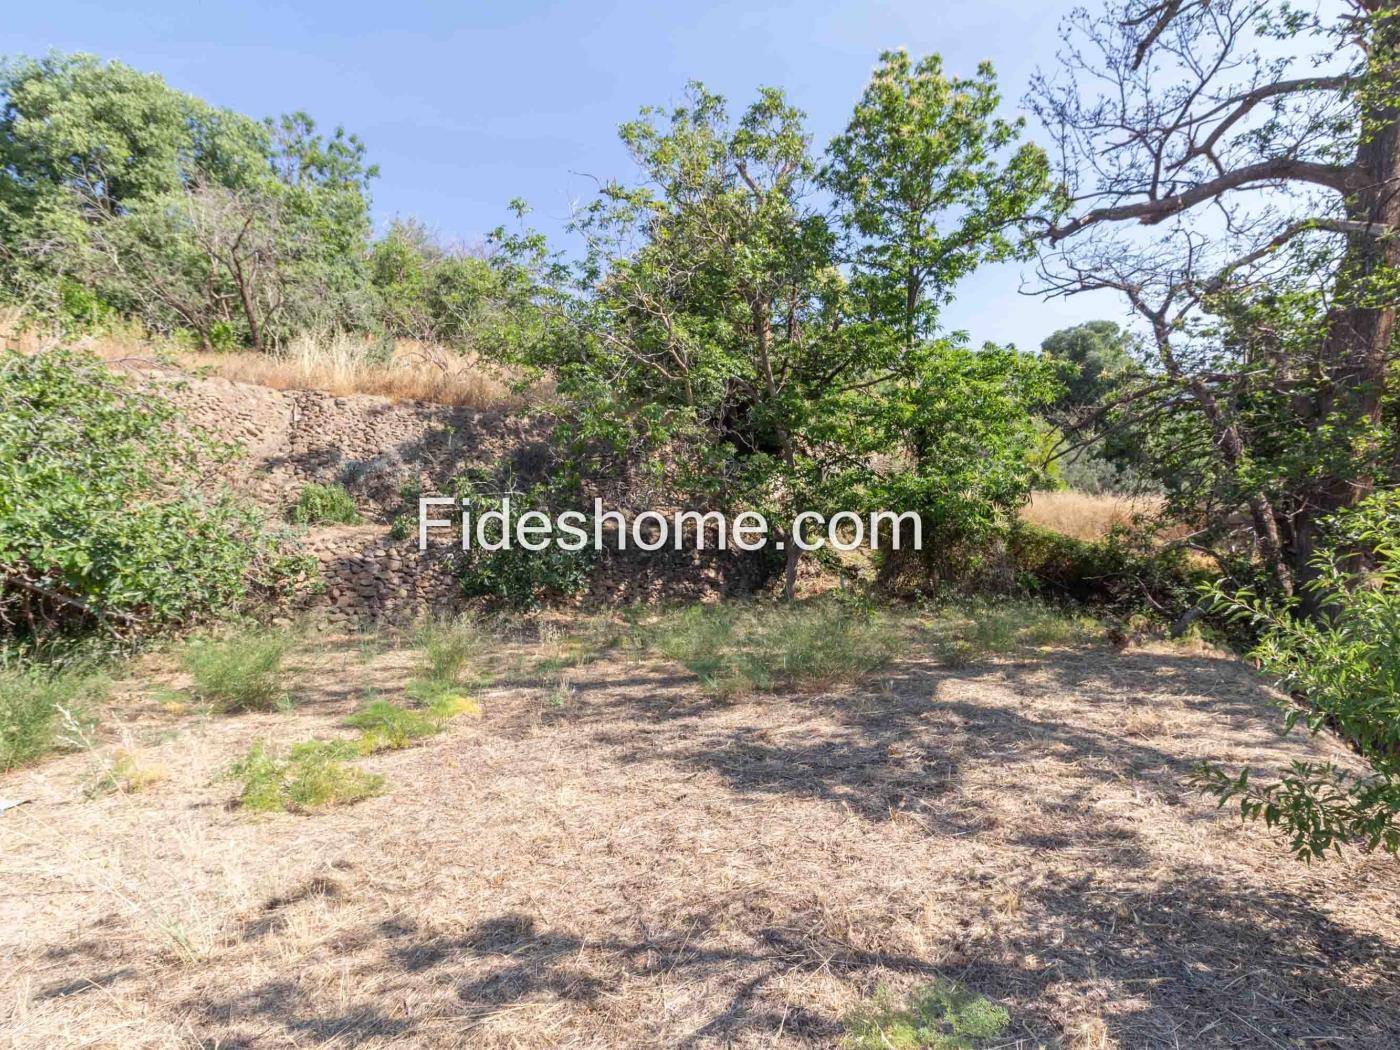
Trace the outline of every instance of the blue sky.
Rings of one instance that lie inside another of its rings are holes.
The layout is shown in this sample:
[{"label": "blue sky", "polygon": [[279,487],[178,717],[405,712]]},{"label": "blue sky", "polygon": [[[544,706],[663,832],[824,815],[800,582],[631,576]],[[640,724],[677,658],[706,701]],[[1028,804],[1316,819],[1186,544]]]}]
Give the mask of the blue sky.
[{"label": "blue sky", "polygon": [[[420,217],[447,239],[473,241],[506,219],[506,202],[519,195],[532,203],[536,225],[553,233],[592,185],[588,175],[629,177],[633,170],[614,131],[642,105],[674,101],[688,79],[700,79],[741,107],[759,85],[779,85],[807,112],[818,145],[841,129],[881,49],[903,45],[916,54],[940,51],[950,72],[970,73],[983,58],[994,61],[1012,114],[1036,66],[1054,63],[1057,23],[1070,0],[983,0],[970,4],[923,0],[687,3],[595,2],[591,3],[322,0],[192,0],[10,2],[0,32],[0,53],[86,50],[161,74],[176,87],[256,117],[303,108],[325,126],[340,124],[360,134],[382,173],[373,189],[378,222],[400,215]],[[944,315],[946,327],[967,329],[975,340],[1011,341],[1030,349],[1055,328],[1097,316],[1124,320],[1124,306],[1110,295],[1047,302],[1017,292],[1029,269],[1019,264],[985,268],[960,286],[958,300]]]}]

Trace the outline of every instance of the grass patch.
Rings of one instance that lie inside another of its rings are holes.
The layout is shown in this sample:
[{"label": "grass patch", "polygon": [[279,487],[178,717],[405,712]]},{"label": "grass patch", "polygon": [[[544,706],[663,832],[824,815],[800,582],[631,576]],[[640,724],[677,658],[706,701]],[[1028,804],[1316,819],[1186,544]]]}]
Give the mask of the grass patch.
[{"label": "grass patch", "polygon": [[825,601],[794,605],[695,605],[662,616],[658,621],[639,627],[633,641],[642,648],[678,662],[694,673],[707,690],[725,696],[792,688],[817,688],[855,680],[887,663],[897,648],[896,632],[886,617],[865,609]]},{"label": "grass patch", "polygon": [[886,990],[879,991],[872,1001],[853,1011],[845,1020],[846,1034],[841,1045],[849,1050],[972,1050],[1001,1035],[1009,1025],[1010,1017],[1005,1009],[953,982],[940,980],[916,990],[905,1006],[898,1006]]},{"label": "grass patch", "polygon": [[451,685],[457,684],[464,678],[474,659],[483,649],[482,632],[473,621],[465,617],[430,619],[419,627],[414,638],[415,645],[422,651],[420,678]]},{"label": "grass patch", "polygon": [[285,634],[267,631],[253,631],[221,639],[199,639],[190,643],[183,653],[182,663],[193,679],[193,691],[196,697],[228,711],[269,711],[290,705],[290,696],[284,684],[285,673],[283,664],[292,640]]},{"label": "grass patch", "polygon": [[85,740],[85,725],[93,708],[108,692],[111,680],[90,666],[58,667],[45,664],[19,665],[0,668],[0,773],[35,760],[54,750],[80,746]]},{"label": "grass patch", "polygon": [[1047,647],[1081,644],[1096,640],[1104,634],[1102,625],[1088,617],[1062,611],[1041,601],[969,602],[940,608],[919,625],[942,662],[958,667],[982,656],[1014,653]]},{"label": "grass patch", "polygon": [[352,498],[347,490],[339,484],[308,483],[301,491],[296,502],[290,510],[288,516],[293,523],[304,525],[348,525],[359,524],[364,520],[356,509]]},{"label": "grass patch", "polygon": [[253,743],[248,753],[229,768],[225,776],[240,783],[237,804],[242,808],[258,812],[296,811],[305,812],[329,806],[350,804],[381,793],[385,778],[350,765],[346,760],[360,753],[356,741],[313,740],[293,745],[285,757],[275,754],[264,740]]},{"label": "grass patch", "polygon": [[417,740],[439,733],[443,728],[443,720],[428,711],[399,706],[384,700],[373,700],[361,711],[347,718],[347,725],[362,730],[359,745],[361,753],[369,754],[385,750],[398,750],[408,747]]}]

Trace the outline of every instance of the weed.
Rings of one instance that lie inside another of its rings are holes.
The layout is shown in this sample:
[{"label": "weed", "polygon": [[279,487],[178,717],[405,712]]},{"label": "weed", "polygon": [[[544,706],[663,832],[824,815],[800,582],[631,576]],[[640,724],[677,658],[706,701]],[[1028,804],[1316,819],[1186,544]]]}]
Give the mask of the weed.
[{"label": "weed", "polygon": [[871,1002],[852,1012],[845,1020],[846,1034],[842,1045],[851,1050],[970,1050],[1002,1034],[1011,1021],[1005,1009],[953,982],[940,980],[916,990],[906,1007],[897,1007],[886,990],[879,991]]},{"label": "weed", "polygon": [[1102,625],[1086,617],[1066,613],[1040,602],[1024,601],[975,601],[941,607],[922,624],[923,632],[941,661],[950,666],[961,668],[983,655],[1008,654],[1051,646],[1064,646],[1092,641],[1103,633]]},{"label": "weed", "polygon": [[242,784],[237,803],[242,808],[262,812],[272,812],[290,809],[303,812],[329,805],[348,804],[373,796],[382,790],[384,778],[347,764],[345,760],[359,753],[357,742],[313,740],[293,745],[286,758],[277,757],[262,739],[254,743],[246,755],[231,766],[225,776]]},{"label": "weed", "polygon": [[408,747],[416,740],[439,733],[443,727],[441,718],[430,712],[399,706],[384,700],[373,700],[361,711],[347,718],[347,724],[362,731],[359,743],[360,753],[369,754],[385,750],[398,750]]},{"label": "weed", "polygon": [[193,677],[196,697],[230,711],[245,710],[265,711],[287,706],[291,700],[283,684],[283,662],[290,647],[290,640],[286,635],[267,631],[253,631],[221,639],[203,639],[192,642],[183,653],[183,664]]},{"label": "weed", "polygon": [[423,652],[422,677],[438,683],[456,684],[463,678],[473,658],[482,650],[482,635],[475,623],[465,617],[431,619],[420,626],[415,636],[415,643]]},{"label": "weed", "polygon": [[[39,664],[17,664],[10,667],[0,667],[0,773],[41,757],[51,750],[81,744],[87,736],[82,726],[93,708],[111,687],[107,677],[89,666],[79,665],[68,668]],[[70,728],[80,730],[75,738]]]},{"label": "weed", "polygon": [[296,504],[289,510],[289,518],[293,523],[307,525],[359,524],[363,520],[356,509],[352,498],[347,490],[339,484],[308,483],[301,491]]}]

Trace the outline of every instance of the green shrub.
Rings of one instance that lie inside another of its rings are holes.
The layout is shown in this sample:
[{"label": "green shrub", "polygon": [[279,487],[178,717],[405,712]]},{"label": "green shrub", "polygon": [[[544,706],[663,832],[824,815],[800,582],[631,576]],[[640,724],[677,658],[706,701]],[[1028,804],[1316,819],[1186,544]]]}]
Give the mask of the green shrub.
[{"label": "green shrub", "polygon": [[11,351],[0,352],[0,622],[11,624],[45,623],[53,627],[95,627],[110,634],[128,636],[165,630],[216,613],[225,616],[260,596],[282,593],[310,563],[282,553],[279,538],[256,511],[231,497],[198,490],[198,485],[231,449],[187,435],[170,403],[142,391],[87,352],[59,350],[28,356]]},{"label": "green shrub", "polygon": [[198,698],[230,711],[246,710],[265,711],[287,706],[290,698],[284,683],[285,675],[283,664],[292,642],[285,633],[257,630],[223,638],[197,639],[189,643],[182,654],[183,664],[193,679],[193,692]]},{"label": "green shrub", "polygon": [[724,696],[785,688],[814,688],[854,680],[887,663],[898,644],[888,620],[871,611],[826,601],[796,605],[697,605],[664,615],[656,623],[640,628],[636,643],[686,666],[708,690]]},{"label": "green shrub", "polygon": [[841,1044],[850,1050],[971,1050],[1001,1036],[1009,1025],[1010,1017],[1004,1008],[952,982],[940,980],[915,991],[906,1007],[897,1006],[887,991],[880,990],[871,1002],[853,1011],[845,1020],[846,1034]]},{"label": "green shrub", "polygon": [[338,484],[309,483],[301,490],[296,503],[289,512],[289,518],[294,524],[307,525],[359,524],[364,520],[356,510],[352,497],[344,487]]},{"label": "green shrub", "polygon": [[0,668],[0,773],[34,760],[67,743],[78,743],[63,737],[62,726],[80,726],[91,710],[107,693],[111,683],[106,676],[88,667],[61,668],[32,663]]},{"label": "green shrub", "polygon": [[1170,621],[1196,606],[1215,576],[1190,560],[1187,551],[1180,546],[1159,544],[1153,536],[1118,528],[1099,541],[1086,541],[1022,522],[1012,531],[1008,552],[1017,571],[1021,590],[1058,601],[1074,601],[1126,617],[1139,612]]},{"label": "green shrub", "polygon": [[345,760],[359,753],[355,742],[314,740],[293,745],[284,759],[274,754],[263,739],[255,742],[247,753],[226,771],[226,778],[239,781],[240,787],[237,803],[242,808],[263,812],[290,810],[303,812],[326,806],[353,803],[380,793],[385,779],[347,764]]},{"label": "green shrub", "polygon": [[1197,783],[1218,797],[1221,805],[1235,799],[1245,819],[1259,819],[1289,835],[1294,853],[1303,858],[1320,857],[1346,843],[1400,853],[1400,491],[1385,492],[1332,519],[1327,540],[1313,564],[1317,576],[1305,586],[1322,612],[1311,618],[1301,613],[1299,599],[1266,599],[1248,591],[1215,591],[1219,609],[1253,627],[1259,638],[1250,655],[1294,697],[1284,703],[1286,730],[1303,720],[1312,733],[1331,728],[1347,739],[1369,766],[1370,774],[1360,775],[1329,763],[1297,762],[1278,780],[1261,782],[1247,768],[1234,775],[1207,764],[1198,772]]},{"label": "green shrub", "polygon": [[[538,551],[527,550],[513,540],[500,550],[490,550],[475,541],[475,525],[484,513],[502,510],[505,499],[510,501],[512,525],[526,512],[541,511],[552,519],[574,502],[577,495],[569,484],[538,484],[522,490],[509,473],[474,470],[462,474],[455,487],[464,512],[472,516],[473,542],[456,563],[464,595],[512,608],[527,609],[578,594],[587,588],[596,554],[590,543],[576,551],[566,550],[556,541]],[[482,533],[487,544],[494,545],[502,539],[502,528],[492,519]],[[581,529],[592,531],[591,519],[586,517]]]}]

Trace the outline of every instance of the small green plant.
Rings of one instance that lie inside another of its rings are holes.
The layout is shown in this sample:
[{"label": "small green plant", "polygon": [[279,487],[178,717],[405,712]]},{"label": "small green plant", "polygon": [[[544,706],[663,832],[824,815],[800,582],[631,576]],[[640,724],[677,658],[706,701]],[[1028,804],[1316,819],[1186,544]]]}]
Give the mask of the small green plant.
[{"label": "small green plant", "polygon": [[382,699],[372,701],[361,711],[347,718],[347,724],[362,731],[359,743],[361,752],[367,754],[385,750],[398,750],[408,747],[415,741],[441,732],[443,727],[442,719],[432,712],[399,706]]},{"label": "small green plant", "polygon": [[635,641],[644,648],[681,663],[696,675],[708,690],[725,696],[787,688],[815,688],[855,680],[885,664],[893,655],[899,639],[885,618],[869,610],[827,600],[800,605],[696,605],[663,616],[654,624],[641,627]]},{"label": "small green plant", "polygon": [[999,601],[966,601],[938,607],[921,626],[925,635],[942,661],[951,666],[963,666],[984,655],[1009,654],[1051,646],[1062,646],[1086,643],[1102,636],[1103,626],[1086,616],[1063,611],[1040,601],[1007,599]]},{"label": "small green plant", "polygon": [[11,667],[0,667],[0,773],[30,762],[53,750],[78,743],[65,733],[65,726],[80,726],[111,686],[107,677],[87,666],[67,668],[38,664],[18,664]]},{"label": "small green plant", "polygon": [[1010,1017],[1005,1009],[951,981],[940,980],[916,990],[904,1007],[896,1005],[888,991],[881,989],[871,1001],[852,1012],[845,1020],[846,1034],[841,1045],[849,1050],[972,1050],[1001,1035],[1009,1025]]},{"label": "small green plant", "polygon": [[362,520],[349,493],[341,484],[308,483],[302,490],[295,505],[290,509],[289,518],[293,523],[305,525],[360,524]]},{"label": "small green plant", "polygon": [[287,706],[291,699],[284,684],[285,674],[283,664],[292,640],[285,634],[266,630],[254,630],[223,638],[196,639],[187,646],[183,654],[183,664],[193,679],[193,691],[198,698],[230,711],[246,710],[265,711]]},{"label": "small green plant", "polygon": [[418,628],[414,640],[422,652],[422,677],[438,682],[456,684],[463,678],[472,660],[482,649],[481,634],[474,622],[465,617],[441,617],[428,620]]},{"label": "small green plant", "polygon": [[346,760],[360,753],[356,741],[311,740],[293,745],[284,759],[274,753],[265,741],[257,740],[247,753],[227,770],[225,776],[240,783],[237,805],[256,812],[296,811],[304,812],[327,806],[350,804],[381,793],[385,779],[348,764]]}]

